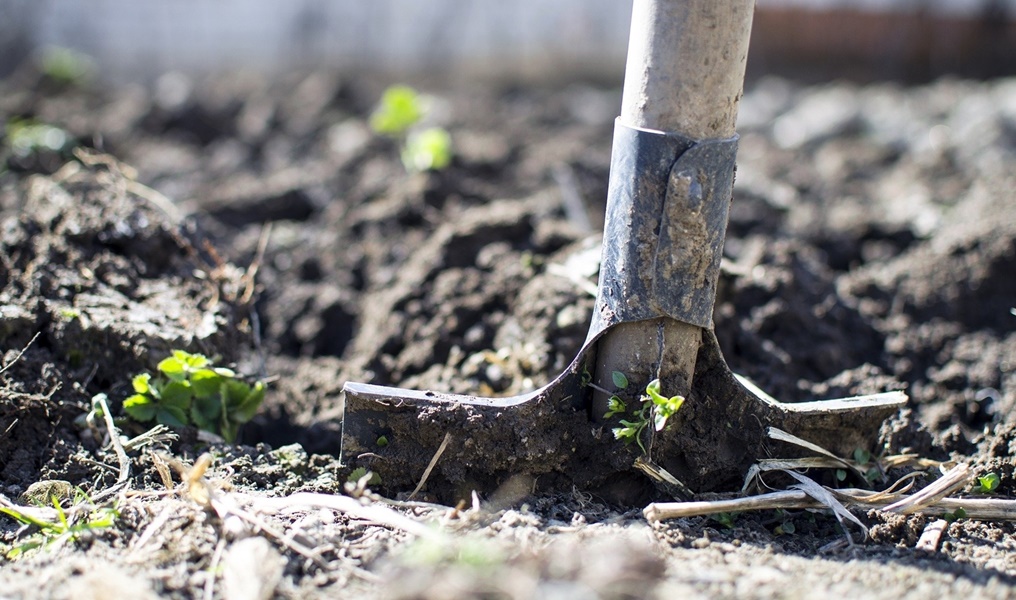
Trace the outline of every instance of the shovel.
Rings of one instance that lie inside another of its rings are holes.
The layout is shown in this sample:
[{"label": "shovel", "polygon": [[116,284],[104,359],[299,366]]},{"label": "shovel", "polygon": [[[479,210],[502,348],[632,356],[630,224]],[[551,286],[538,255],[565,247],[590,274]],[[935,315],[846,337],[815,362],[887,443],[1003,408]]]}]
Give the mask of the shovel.
[{"label": "shovel", "polygon": [[[397,493],[423,485],[433,497],[453,501],[475,491],[491,493],[522,481],[528,492],[587,490],[618,502],[638,502],[658,489],[681,495],[738,486],[753,462],[770,455],[795,456],[801,449],[767,437],[772,426],[845,457],[858,448],[870,449],[882,423],[908,401],[902,392],[793,404],[780,403],[736,377],[725,363],[712,328],[712,313],[733,184],[737,139],[734,126],[742,87],[755,0],[635,0],[621,111],[615,125],[597,301],[585,344],[567,369],[542,389],[514,397],[488,398],[352,383],[346,383],[341,460],[352,467],[364,467],[380,476],[382,492]],[[640,391],[655,379],[663,396],[685,396],[685,403],[657,429],[659,409],[655,409],[633,443],[625,444],[612,433],[622,419],[637,419]],[[606,419],[616,394],[626,409]]]}]

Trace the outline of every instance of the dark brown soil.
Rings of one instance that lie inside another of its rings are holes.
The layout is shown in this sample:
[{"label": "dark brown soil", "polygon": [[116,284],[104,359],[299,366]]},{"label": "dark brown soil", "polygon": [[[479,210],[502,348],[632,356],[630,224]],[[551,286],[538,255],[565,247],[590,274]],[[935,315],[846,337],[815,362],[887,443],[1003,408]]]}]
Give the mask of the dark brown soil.
[{"label": "dark brown soil", "polygon": [[[452,134],[456,159],[445,171],[407,174],[392,142],[374,136],[365,122],[383,84],[319,71],[268,82],[238,74],[198,80],[167,74],[152,88],[70,88],[23,71],[0,85],[0,116],[37,119],[67,132],[68,145],[19,155],[4,144],[0,177],[0,494],[14,501],[37,481],[66,480],[95,496],[117,482],[117,455],[80,422],[95,394],[106,393],[117,416],[133,374],[153,366],[173,347],[203,352],[271,384],[263,412],[244,429],[240,445],[208,444],[188,430],[163,449],[186,464],[208,449],[217,459],[208,476],[239,492],[279,497],[301,491],[340,493],[349,471],[338,463],[344,381],[361,381],[454,392],[507,395],[533,390],[563,371],[583,343],[594,301],[581,282],[594,282],[618,90],[576,85],[560,89],[432,87],[435,120]],[[1016,80],[969,82],[945,80],[922,87],[831,85],[810,88],[769,78],[749,85],[742,107],[739,165],[715,317],[716,334],[729,365],[781,400],[791,402],[903,389],[911,396],[907,411],[884,429],[882,452],[970,462],[977,473],[996,472],[1001,496],[1016,494],[1016,202]],[[1016,581],[1016,534],[1011,523],[952,523],[937,553],[913,549],[929,518],[858,515],[873,527],[870,540],[845,550],[827,550],[843,533],[827,513],[742,514],[729,523],[697,517],[647,527],[636,507],[610,505],[580,489],[550,494],[536,480],[455,517],[421,505],[412,516],[440,516],[458,540],[449,548],[333,511],[303,511],[271,522],[326,557],[323,567],[269,536],[243,539],[191,500],[124,499],[116,527],[0,565],[0,597],[87,594],[192,598],[240,593],[220,564],[265,565],[264,597],[568,597],[814,597],[1009,596]],[[133,490],[164,490],[150,452],[133,452]],[[0,543],[7,549],[32,533],[0,516]]]}]

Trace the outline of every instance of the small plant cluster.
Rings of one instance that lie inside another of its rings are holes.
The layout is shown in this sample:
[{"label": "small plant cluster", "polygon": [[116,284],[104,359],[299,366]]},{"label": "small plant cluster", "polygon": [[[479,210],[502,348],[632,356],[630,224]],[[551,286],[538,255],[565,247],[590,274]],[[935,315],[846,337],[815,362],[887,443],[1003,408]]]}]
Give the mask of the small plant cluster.
[{"label": "small plant cluster", "polygon": [[370,126],[376,133],[394,138],[400,142],[402,162],[408,171],[442,170],[450,164],[452,155],[450,134],[444,129],[439,127],[419,128],[419,123],[426,117],[428,100],[411,87],[403,85],[397,85],[389,88],[384,92],[378,105],[370,117]]},{"label": "small plant cluster", "polygon": [[4,123],[4,136],[5,144],[14,156],[20,158],[25,158],[36,152],[49,152],[58,153],[66,151],[73,142],[69,134],[65,131],[57,127],[43,123],[31,118],[24,118],[12,117]]},{"label": "small plant cluster", "polygon": [[76,488],[71,509],[64,509],[57,496],[51,496],[50,500],[55,511],[54,518],[45,518],[40,511],[20,510],[14,506],[8,507],[0,506],[0,512],[28,527],[33,527],[37,530],[19,544],[6,548],[4,554],[7,559],[15,560],[34,550],[41,548],[56,548],[68,542],[74,542],[96,532],[113,526],[120,514],[115,507],[93,507],[90,500],[82,490]]},{"label": "small plant cluster", "polygon": [[137,374],[132,381],[134,394],[125,400],[124,409],[130,417],[141,422],[155,421],[169,427],[182,427],[192,424],[200,429],[221,435],[228,442],[234,442],[241,425],[251,420],[261,405],[266,389],[263,382],[257,381],[252,385],[238,378],[235,372],[227,368],[215,367],[207,357],[175,349],[170,356],[157,365],[158,375],[154,377],[148,373]]},{"label": "small plant cluster", "polygon": [[[615,439],[622,440],[626,443],[636,442],[645,454],[646,450],[642,440],[642,433],[652,421],[655,431],[662,431],[670,417],[680,409],[686,399],[682,396],[666,396],[661,393],[661,385],[659,379],[655,379],[646,386],[644,394],[640,397],[638,410],[632,420],[620,419],[621,426],[612,429]],[[604,418],[610,418],[616,415],[625,415],[629,412],[627,405],[616,393],[608,399],[608,411],[604,414]],[[618,371],[614,371],[611,379],[618,390],[625,390],[629,384],[626,376]]]}]

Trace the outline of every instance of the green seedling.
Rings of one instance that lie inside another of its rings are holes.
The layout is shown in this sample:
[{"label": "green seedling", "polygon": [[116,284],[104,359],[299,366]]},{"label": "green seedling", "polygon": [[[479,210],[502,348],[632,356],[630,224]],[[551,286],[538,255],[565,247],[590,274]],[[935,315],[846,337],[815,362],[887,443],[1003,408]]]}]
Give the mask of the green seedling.
[{"label": "green seedling", "polygon": [[[621,427],[612,429],[615,438],[626,443],[636,442],[645,454],[647,452],[642,440],[642,434],[652,421],[655,431],[662,431],[670,417],[674,415],[683,405],[685,398],[681,396],[665,397],[661,392],[659,379],[654,379],[645,387],[645,393],[640,399],[641,406],[635,416],[634,420],[620,420]],[[613,407],[608,403],[608,415],[612,415],[618,412],[626,412],[626,410],[615,411],[614,408],[626,408],[618,397],[619,404]]]},{"label": "green seedling", "polygon": [[407,138],[401,156],[403,163],[409,171],[442,170],[451,164],[451,138],[448,132],[442,128],[429,128],[422,131],[410,133]]},{"label": "green seedling", "polygon": [[67,48],[57,47],[50,47],[43,52],[40,58],[39,63],[42,73],[52,81],[62,85],[73,86],[80,86],[89,82],[95,76],[96,68],[94,60],[86,55]]},{"label": "green seedling", "polygon": [[782,523],[775,528],[774,531],[775,535],[792,534],[796,532],[796,527],[792,520],[787,520]]},{"label": "green seedling", "polygon": [[616,415],[627,413],[627,406],[618,395],[612,395],[608,400],[608,410],[604,415],[604,419],[610,418]]},{"label": "green seedling", "polygon": [[1000,477],[995,473],[990,473],[978,477],[978,487],[975,491],[984,494],[992,493],[996,491],[1000,483]]},{"label": "green seedling", "polygon": [[735,512],[722,512],[710,515],[711,519],[717,522],[726,529],[733,529],[735,520],[738,514]]},{"label": "green seedling", "polygon": [[618,389],[623,390],[627,388],[629,384],[628,380],[626,376],[623,372],[617,371],[612,371],[612,380],[614,384]]},{"label": "green seedling", "polygon": [[398,140],[401,146],[401,160],[408,171],[441,170],[450,165],[452,156],[452,144],[450,134],[444,128],[434,127],[420,130],[415,129],[427,114],[427,100],[412,88],[404,85],[398,85],[388,88],[382,95],[381,100],[369,119],[371,128],[377,133]]},{"label": "green seedling", "polygon": [[968,517],[967,512],[961,506],[954,511],[946,513],[942,515],[943,520],[949,523],[952,523],[956,521]]},{"label": "green seedling", "polygon": [[347,483],[358,484],[361,479],[367,478],[365,483],[369,485],[377,485],[381,483],[381,479],[377,474],[370,471],[363,467],[359,467],[351,471],[347,479]]},{"label": "green seedling", "polygon": [[62,129],[28,118],[11,118],[6,121],[4,129],[5,143],[13,155],[20,158],[25,158],[40,151],[61,152],[69,148],[72,144],[71,136]]},{"label": "green seedling", "polygon": [[70,321],[80,318],[81,314],[78,310],[71,308],[63,308],[58,311],[59,316],[65,320]]},{"label": "green seedling", "polygon": [[394,137],[404,136],[410,128],[417,124],[425,115],[425,101],[413,88],[403,85],[395,85],[384,91],[378,105],[370,117],[370,126],[377,133]]},{"label": "green seedling", "polygon": [[28,552],[41,548],[54,549],[68,542],[76,541],[89,533],[112,527],[120,514],[114,507],[95,507],[81,490],[77,490],[71,508],[65,510],[57,497],[53,496],[50,500],[54,509],[54,517],[43,516],[45,513],[28,509],[22,510],[14,506],[0,506],[1,513],[28,527],[33,527],[37,530],[21,543],[6,549],[4,555],[11,561],[23,556]]},{"label": "green seedling", "polygon": [[169,427],[181,427],[193,424],[200,429],[221,435],[228,442],[235,442],[240,426],[252,419],[263,401],[266,388],[263,382],[257,381],[252,385],[240,379],[233,370],[213,366],[208,358],[200,354],[191,354],[181,350],[174,350],[171,356],[161,361],[157,367],[159,374],[153,378],[148,372],[133,377],[132,384],[135,394],[125,400],[124,409],[130,417],[142,422],[156,421]]}]

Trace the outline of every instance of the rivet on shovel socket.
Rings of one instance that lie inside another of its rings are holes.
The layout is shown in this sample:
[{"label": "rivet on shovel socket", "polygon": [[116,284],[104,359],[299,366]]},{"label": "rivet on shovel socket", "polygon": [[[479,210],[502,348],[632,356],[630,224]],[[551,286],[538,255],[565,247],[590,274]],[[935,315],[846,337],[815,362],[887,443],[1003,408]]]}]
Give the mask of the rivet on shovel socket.
[{"label": "rivet on shovel socket", "polygon": [[603,388],[612,370],[621,370],[637,388],[659,377],[664,393],[687,395],[687,400],[663,431],[647,434],[647,458],[697,493],[737,485],[751,464],[771,451],[790,456],[794,449],[766,439],[766,430],[772,425],[845,456],[858,447],[870,447],[882,422],[907,401],[901,392],[838,400],[786,405],[744,387],[725,364],[712,329],[712,311],[732,189],[737,139],[733,129],[742,83],[754,0],[635,0],[622,111],[615,128],[596,311],[583,347],[566,371],[548,385],[532,393],[506,398],[483,398],[355,383],[346,383],[341,457],[347,464],[366,467],[380,475],[385,492],[408,491],[416,485],[446,437],[449,441],[430,475],[427,489],[450,501],[474,489],[489,493],[516,476],[528,477],[540,491],[600,490],[616,499],[637,499],[647,479],[632,468],[642,449],[616,441],[602,417],[607,396],[587,385],[590,377]]}]

